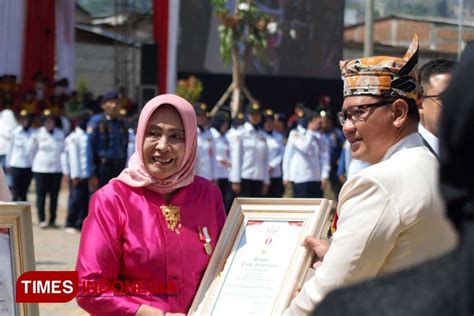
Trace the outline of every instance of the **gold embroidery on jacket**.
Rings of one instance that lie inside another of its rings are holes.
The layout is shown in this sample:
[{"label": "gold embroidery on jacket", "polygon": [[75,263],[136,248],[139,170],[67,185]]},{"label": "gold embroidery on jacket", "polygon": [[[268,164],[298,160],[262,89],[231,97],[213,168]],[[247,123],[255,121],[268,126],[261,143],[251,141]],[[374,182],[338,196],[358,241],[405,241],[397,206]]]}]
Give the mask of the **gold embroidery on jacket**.
[{"label": "gold embroidery on jacket", "polygon": [[180,217],[180,211],[178,206],[176,206],[169,204],[171,205],[164,205],[160,207],[161,210],[164,216],[167,223],[167,227],[172,231],[177,231],[175,232],[179,234],[179,230],[177,229],[181,228]]}]

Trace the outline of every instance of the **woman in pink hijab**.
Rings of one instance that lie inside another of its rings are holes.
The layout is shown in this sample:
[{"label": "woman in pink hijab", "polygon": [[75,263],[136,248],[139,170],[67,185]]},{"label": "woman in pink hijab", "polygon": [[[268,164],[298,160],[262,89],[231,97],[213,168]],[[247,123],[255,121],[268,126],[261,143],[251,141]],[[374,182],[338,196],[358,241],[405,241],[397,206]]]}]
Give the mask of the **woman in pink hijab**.
[{"label": "woman in pink hijab", "polygon": [[144,106],[139,119],[136,138],[136,151],[131,157],[128,168],[93,195],[89,207],[89,214],[84,223],[77,262],[77,269],[79,276],[80,291],[77,297],[78,304],[88,312],[95,315],[172,315],[176,313],[187,313],[225,221],[225,213],[220,191],[213,183],[194,175],[196,155],[196,117],[193,107],[184,99],[175,95],[167,94],[153,98]]}]

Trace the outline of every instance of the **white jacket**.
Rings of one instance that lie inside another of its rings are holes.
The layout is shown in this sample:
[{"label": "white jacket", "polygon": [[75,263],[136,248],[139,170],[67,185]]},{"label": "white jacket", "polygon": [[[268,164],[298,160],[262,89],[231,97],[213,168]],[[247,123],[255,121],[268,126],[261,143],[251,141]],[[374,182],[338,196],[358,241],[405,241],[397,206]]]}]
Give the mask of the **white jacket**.
[{"label": "white jacket", "polygon": [[337,228],[328,251],[321,265],[310,280],[306,282],[287,310],[284,315],[309,315],[330,290],[413,266],[427,260],[441,256],[454,248],[457,243],[457,234],[445,216],[444,205],[438,190],[438,162],[435,156],[424,146],[418,133],[413,133],[390,148],[380,163],[375,164],[360,171],[345,183],[339,196]]},{"label": "white jacket", "polygon": [[27,153],[33,157],[32,171],[39,173],[62,173],[61,159],[60,158],[64,148],[64,132],[60,129],[54,127],[53,134],[49,133],[45,127],[40,127],[27,142]]}]

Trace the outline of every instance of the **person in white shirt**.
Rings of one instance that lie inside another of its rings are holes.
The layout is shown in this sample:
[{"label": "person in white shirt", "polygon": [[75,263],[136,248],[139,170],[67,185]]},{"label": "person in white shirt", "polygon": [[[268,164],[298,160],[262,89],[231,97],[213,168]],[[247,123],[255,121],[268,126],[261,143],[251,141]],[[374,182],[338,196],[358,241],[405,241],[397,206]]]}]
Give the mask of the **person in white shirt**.
[{"label": "person in white shirt", "polygon": [[262,118],[260,105],[258,103],[248,104],[246,112],[248,120],[238,131],[231,143],[231,170],[229,178],[231,182],[232,191],[237,195],[243,197],[264,197],[267,193],[270,185],[268,148],[266,136],[260,126]]},{"label": "person in white shirt", "polygon": [[214,138],[208,127],[209,122],[208,117],[207,105],[204,103],[197,103],[195,106],[197,121],[197,134],[196,175],[203,177],[211,181],[216,181],[216,165],[217,167],[215,152],[215,143]]},{"label": "person in white shirt", "polygon": [[27,201],[27,197],[28,189],[30,185],[32,177],[32,158],[28,153],[26,149],[26,144],[33,134],[35,130],[31,127],[32,121],[32,117],[26,110],[22,110],[19,114],[18,120],[20,125],[15,128],[11,136],[11,140],[9,152],[7,156],[7,166],[10,171],[12,178],[12,201]]},{"label": "person in white shirt", "polygon": [[12,110],[8,108],[4,108],[0,113],[0,167],[2,167],[5,173],[7,183],[8,187],[12,185],[11,177],[9,173],[8,173],[6,169],[7,165],[7,155],[11,145],[11,139],[13,130],[18,126],[17,119],[16,121],[15,115]]},{"label": "person in white shirt", "polygon": [[269,190],[266,197],[274,197],[279,198],[283,196],[284,190],[283,182],[282,177],[282,164],[283,156],[285,148],[283,135],[274,130],[274,116],[273,110],[267,109],[264,113],[264,121],[263,128],[267,136],[267,141],[269,153],[269,162],[270,184]]},{"label": "person in white shirt", "polygon": [[77,125],[73,132],[66,137],[64,151],[61,155],[61,161],[63,174],[69,178],[69,191],[68,213],[65,226],[66,232],[72,232],[80,231],[82,227],[82,223],[87,215],[89,196],[89,191],[88,182],[92,173],[92,153],[90,137],[87,133],[87,123],[90,118],[90,113],[82,113],[77,120]]},{"label": "person in white shirt", "polygon": [[215,140],[216,152],[215,158],[217,163],[216,168],[216,177],[217,183],[221,191],[227,214],[230,210],[231,205],[233,201],[233,195],[229,183],[229,172],[231,165],[230,145],[227,136],[227,132],[230,126],[230,114],[227,112],[222,112],[216,114],[211,121],[211,126],[210,130]]},{"label": "person in white shirt", "polygon": [[285,184],[291,182],[293,186],[293,196],[296,198],[321,198],[323,193],[322,187],[323,181],[327,181],[330,167],[329,162],[329,150],[328,146],[318,131],[320,124],[320,118],[318,113],[309,109],[306,109],[303,117],[299,118],[297,127],[290,132],[283,159],[283,179]]},{"label": "person in white shirt", "polygon": [[[27,151],[33,158],[32,170],[36,186],[37,204],[40,228],[57,228],[56,219],[57,202],[62,176],[62,168],[60,158],[64,148],[64,141],[65,137],[64,132],[55,126],[55,119],[50,110],[45,110],[42,114],[43,126],[37,130],[27,142]],[[45,209],[46,194],[49,194],[50,205],[49,223],[46,222]]]},{"label": "person in white shirt", "polygon": [[438,59],[427,62],[420,69],[421,84],[423,88],[423,93],[419,110],[420,116],[420,122],[418,126],[418,131],[426,142],[425,145],[434,151],[437,157],[439,155],[438,132],[439,123],[442,107],[441,95],[449,84],[451,77],[451,73],[456,64],[454,61],[443,59]]}]

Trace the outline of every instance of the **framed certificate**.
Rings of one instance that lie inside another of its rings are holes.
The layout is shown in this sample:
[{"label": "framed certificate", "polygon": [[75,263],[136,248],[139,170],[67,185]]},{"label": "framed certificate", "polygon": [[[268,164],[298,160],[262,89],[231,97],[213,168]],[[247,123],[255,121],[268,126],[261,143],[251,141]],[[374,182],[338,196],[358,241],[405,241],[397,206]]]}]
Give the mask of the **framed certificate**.
[{"label": "framed certificate", "polygon": [[0,204],[0,315],[17,315],[34,316],[39,314],[37,304],[15,304],[15,286],[17,278],[24,272],[35,270],[34,252],[33,243],[32,222],[30,208],[30,204],[25,202],[11,203],[1,203]]},{"label": "framed certificate", "polygon": [[289,306],[294,290],[300,287],[311,264],[313,253],[301,245],[305,237],[309,235],[321,238],[325,238],[329,225],[329,218],[332,202],[325,199],[263,199],[237,198],[234,202],[227,220],[189,312],[189,315],[280,315]]}]

